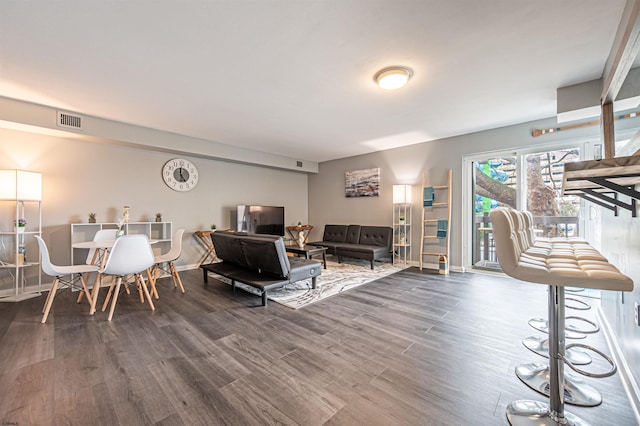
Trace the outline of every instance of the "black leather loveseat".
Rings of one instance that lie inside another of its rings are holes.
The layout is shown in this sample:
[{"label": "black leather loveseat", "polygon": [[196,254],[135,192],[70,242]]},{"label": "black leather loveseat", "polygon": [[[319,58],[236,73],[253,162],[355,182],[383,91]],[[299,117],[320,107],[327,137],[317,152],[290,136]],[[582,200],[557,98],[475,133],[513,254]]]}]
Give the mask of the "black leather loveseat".
[{"label": "black leather loveseat", "polygon": [[323,237],[322,241],[311,242],[306,244],[326,247],[329,254],[337,255],[340,262],[342,257],[348,257],[369,260],[371,264],[371,269],[374,269],[374,261],[385,258],[391,258],[392,242],[392,228],[384,226],[339,225],[325,225]]},{"label": "black leather loveseat", "polygon": [[261,292],[263,306],[267,305],[267,291],[279,287],[302,280],[311,279],[313,288],[316,288],[316,279],[321,273],[322,267],[320,263],[315,261],[299,258],[288,257],[282,238],[275,236],[270,236],[222,231],[211,233],[212,241],[218,258],[223,261],[200,266],[203,270],[205,287],[208,283],[208,273],[211,272],[229,278],[234,289],[236,281],[252,286]]}]

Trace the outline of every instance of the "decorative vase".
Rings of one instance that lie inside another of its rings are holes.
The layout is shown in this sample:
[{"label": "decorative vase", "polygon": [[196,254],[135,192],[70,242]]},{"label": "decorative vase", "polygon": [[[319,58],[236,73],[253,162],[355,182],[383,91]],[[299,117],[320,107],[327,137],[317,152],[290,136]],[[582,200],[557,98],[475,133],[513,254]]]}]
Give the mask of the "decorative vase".
[{"label": "decorative vase", "polygon": [[304,248],[305,244],[305,236],[303,231],[300,231],[297,236],[297,243],[300,248]]},{"label": "decorative vase", "polygon": [[162,222],[162,216],[158,214],[157,213],[155,220],[157,222]]},{"label": "decorative vase", "polygon": [[17,234],[21,234],[24,233],[25,229],[25,227],[19,226],[20,227],[15,227],[14,230]]},{"label": "decorative vase", "polygon": [[116,232],[116,239],[124,235],[124,230],[120,229],[119,228]]}]

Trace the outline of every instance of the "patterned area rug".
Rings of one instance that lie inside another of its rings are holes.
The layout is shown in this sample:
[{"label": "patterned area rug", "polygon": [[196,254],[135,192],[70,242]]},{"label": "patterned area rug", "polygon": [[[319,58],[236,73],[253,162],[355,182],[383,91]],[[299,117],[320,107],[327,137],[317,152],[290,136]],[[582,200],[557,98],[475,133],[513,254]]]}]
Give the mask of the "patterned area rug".
[{"label": "patterned area rug", "polygon": [[[321,274],[317,279],[317,289],[312,289],[310,280],[290,284],[278,289],[268,291],[268,299],[293,309],[297,309],[373,281],[405,269],[400,265],[395,266],[390,263],[375,262],[374,270],[370,270],[370,262],[350,259],[342,263],[337,263],[337,261],[327,260],[327,269],[323,269]],[[237,287],[257,295],[256,289],[236,282]],[[216,279],[231,284],[228,279],[216,276]]]}]

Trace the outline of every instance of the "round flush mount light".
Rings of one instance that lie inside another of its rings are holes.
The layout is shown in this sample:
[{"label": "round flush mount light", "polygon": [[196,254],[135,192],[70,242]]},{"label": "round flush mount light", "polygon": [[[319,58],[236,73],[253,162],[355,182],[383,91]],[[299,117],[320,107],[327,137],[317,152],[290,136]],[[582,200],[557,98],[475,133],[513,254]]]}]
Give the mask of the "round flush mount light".
[{"label": "round flush mount light", "polygon": [[386,90],[395,90],[404,87],[412,76],[413,72],[410,68],[401,66],[393,66],[382,69],[375,74],[374,79],[380,87]]}]

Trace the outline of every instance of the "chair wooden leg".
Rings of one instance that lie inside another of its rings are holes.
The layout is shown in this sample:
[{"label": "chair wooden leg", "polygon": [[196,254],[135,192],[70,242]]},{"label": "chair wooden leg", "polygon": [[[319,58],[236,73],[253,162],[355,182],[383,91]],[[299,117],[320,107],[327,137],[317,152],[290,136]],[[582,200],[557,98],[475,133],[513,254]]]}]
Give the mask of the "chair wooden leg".
[{"label": "chair wooden leg", "polygon": [[41,322],[41,323],[45,323],[47,319],[57,290],[59,282],[59,278],[57,276],[53,284],[46,302],[43,316]]},{"label": "chair wooden leg", "polygon": [[[52,292],[50,291],[47,296],[45,303],[43,306],[42,313],[44,314],[46,308],[49,303],[50,298],[51,299],[53,294],[55,294],[55,292]],[[52,285],[52,289],[54,284],[58,281],[58,279],[57,277],[54,281],[54,282]]]},{"label": "chair wooden leg", "polygon": [[178,272],[173,262],[170,262],[170,269],[173,277],[174,276],[175,276],[174,281],[177,279],[178,282],[182,293],[184,294],[185,293],[185,289],[184,288]]},{"label": "chair wooden leg", "polygon": [[173,262],[166,262],[168,263],[167,267],[168,265],[169,272],[171,276],[174,287],[175,288],[177,288],[177,283],[173,270],[172,265],[173,267]]},{"label": "chair wooden leg", "polygon": [[[78,299],[77,297],[77,302],[78,304],[81,303],[82,300],[84,295],[84,292],[79,292]],[[91,273],[92,272],[88,272],[85,277],[86,283],[88,283]],[[97,280],[96,281],[97,283]]]},{"label": "chair wooden leg", "polygon": [[157,278],[155,277],[156,271],[157,266],[154,265],[151,269],[147,269],[146,271],[149,283],[150,283],[151,287],[151,293],[156,297],[154,298],[159,299],[159,296],[156,287],[156,280]]},{"label": "chair wooden leg", "polygon": [[146,284],[144,281],[144,279],[141,274],[137,274],[140,284],[145,294],[150,306],[152,310],[156,310],[154,305]]},{"label": "chair wooden leg", "polygon": [[91,295],[87,286],[86,276],[80,275],[80,279],[82,284],[83,290],[82,288],[81,294],[85,294],[90,304],[90,315],[92,315],[95,310],[95,306],[93,302],[93,299]]},{"label": "chair wooden leg", "polygon": [[102,274],[98,273],[93,287],[92,290],[92,300],[93,308],[92,312],[90,312],[91,315],[95,314],[95,313],[97,306],[98,296],[99,292],[102,282],[101,283],[102,278]]},{"label": "chair wooden leg", "polygon": [[125,290],[128,295],[130,295],[130,292],[128,284],[127,277],[125,277],[127,276],[123,277],[124,282]]},{"label": "chair wooden leg", "polygon": [[113,298],[110,310],[108,317],[108,321],[111,321],[112,319],[119,292],[123,279],[123,277],[118,277],[113,296]]},{"label": "chair wooden leg", "polygon": [[135,283],[138,290],[140,301],[140,303],[144,304],[144,297],[140,282],[140,278],[139,274],[135,274],[134,277],[134,283]]},{"label": "chair wooden leg", "polygon": [[117,281],[112,280],[108,292],[102,307],[102,312],[104,312],[105,311],[107,307],[113,292],[115,284],[120,278],[119,276]]}]

